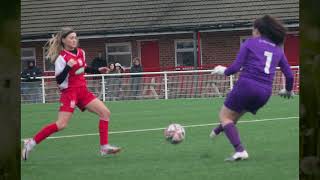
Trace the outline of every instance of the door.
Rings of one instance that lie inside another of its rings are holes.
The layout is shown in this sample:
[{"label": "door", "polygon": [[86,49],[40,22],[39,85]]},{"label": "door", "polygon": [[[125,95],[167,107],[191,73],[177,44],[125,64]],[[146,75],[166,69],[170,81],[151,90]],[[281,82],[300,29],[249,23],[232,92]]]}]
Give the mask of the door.
[{"label": "door", "polygon": [[299,65],[299,36],[297,35],[290,34],[288,35],[287,35],[284,46],[284,50],[287,58],[290,65]]},{"label": "door", "polygon": [[159,54],[159,46],[158,41],[141,41],[140,46],[141,44],[141,63],[145,72],[160,71]]}]

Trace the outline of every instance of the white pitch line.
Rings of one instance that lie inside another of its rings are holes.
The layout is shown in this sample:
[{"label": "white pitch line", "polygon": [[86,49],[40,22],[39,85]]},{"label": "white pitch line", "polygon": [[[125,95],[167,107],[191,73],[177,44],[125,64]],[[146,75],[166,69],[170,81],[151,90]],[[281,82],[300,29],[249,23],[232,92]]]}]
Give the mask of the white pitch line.
[{"label": "white pitch line", "polygon": [[[166,129],[164,128],[153,128],[149,129],[139,129],[135,130],[117,131],[109,132],[109,134],[119,134],[128,133],[141,132],[156,131]],[[237,123],[250,123],[257,122],[274,121],[288,119],[296,119],[300,117],[285,117],[283,118],[276,118],[262,119],[250,120],[240,121]],[[100,135],[97,133],[93,133],[89,134],[83,134],[73,135],[59,136],[55,136],[49,137],[46,139],[54,139],[69,138],[78,137],[89,136],[93,136]],[[217,125],[220,123],[211,123],[207,124],[190,125],[182,126],[186,128],[197,127],[201,127],[206,126]],[[22,140],[23,142],[23,139]]]}]

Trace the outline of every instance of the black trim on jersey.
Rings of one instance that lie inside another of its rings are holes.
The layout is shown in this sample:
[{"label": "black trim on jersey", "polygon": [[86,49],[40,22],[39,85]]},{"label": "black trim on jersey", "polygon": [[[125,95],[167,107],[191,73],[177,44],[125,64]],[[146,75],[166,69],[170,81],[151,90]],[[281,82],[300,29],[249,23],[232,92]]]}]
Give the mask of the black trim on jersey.
[{"label": "black trim on jersey", "polygon": [[101,72],[96,68],[90,67],[86,67],[85,69],[85,73],[95,74],[99,74]]},{"label": "black trim on jersey", "polygon": [[68,65],[66,65],[62,72],[60,74],[56,76],[56,80],[59,85],[63,83],[63,82],[66,78],[68,74],[68,73],[71,69],[72,68]]},{"label": "black trim on jersey", "polygon": [[75,55],[77,55],[78,51],[77,52],[77,48],[73,49],[75,50],[68,51],[71,53]]}]

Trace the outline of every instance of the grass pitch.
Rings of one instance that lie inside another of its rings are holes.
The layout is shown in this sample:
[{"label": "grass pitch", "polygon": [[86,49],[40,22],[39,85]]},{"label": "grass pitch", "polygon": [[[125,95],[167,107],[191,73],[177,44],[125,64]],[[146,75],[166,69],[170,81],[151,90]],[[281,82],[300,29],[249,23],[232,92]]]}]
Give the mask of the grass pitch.
[{"label": "grass pitch", "polygon": [[[218,113],[224,99],[220,98],[208,99],[189,99],[107,102],[107,106],[111,109],[112,114],[109,128],[111,132],[109,139],[110,143],[122,147],[123,151],[117,155],[109,157],[100,157],[99,152],[98,117],[88,112],[76,111],[68,127],[64,130],[53,135],[57,139],[47,139],[37,146],[32,152],[27,162],[21,162],[21,180],[28,180],[114,180],[139,180],[143,179],[154,180],[166,179],[183,180],[268,180],[289,180],[298,179],[298,146],[299,124],[298,115],[299,97],[297,96],[293,99],[289,100],[278,97],[272,97],[268,104],[258,112],[256,116],[248,114],[242,117],[238,126],[243,143],[250,156],[250,160],[234,163],[229,163],[222,161],[234,151],[223,133],[214,140],[209,139],[209,134],[213,126],[208,124],[218,122]],[[21,118],[22,138],[31,137],[46,124],[56,119],[59,104],[36,104],[32,105],[22,105]],[[186,127],[186,137],[185,141],[177,145],[170,144],[164,139],[163,130],[159,129],[167,126],[171,123],[179,123],[184,126],[199,125],[195,127]]]}]

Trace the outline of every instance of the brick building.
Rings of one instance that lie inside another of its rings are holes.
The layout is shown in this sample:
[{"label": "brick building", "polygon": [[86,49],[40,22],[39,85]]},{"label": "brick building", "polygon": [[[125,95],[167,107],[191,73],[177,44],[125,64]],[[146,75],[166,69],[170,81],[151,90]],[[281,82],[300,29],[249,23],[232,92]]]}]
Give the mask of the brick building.
[{"label": "brick building", "polygon": [[80,45],[86,52],[88,64],[100,52],[104,52],[108,62],[119,62],[126,67],[131,66],[131,59],[136,56],[141,57],[142,65],[146,71],[176,70],[195,68],[209,68],[216,64],[230,64],[235,58],[241,42],[246,38],[251,35],[252,23],[254,19],[266,14],[270,14],[282,20],[289,31],[284,47],[289,63],[296,66],[299,62],[299,0],[223,0],[219,1],[213,0],[102,0],[66,0],[44,0],[40,1],[32,0],[21,0],[21,53],[22,69],[29,60],[35,61],[37,66],[43,69],[47,74],[51,74],[54,69],[53,65],[44,56],[45,48],[43,48],[48,39],[63,26],[71,26],[76,30],[80,39]]}]

